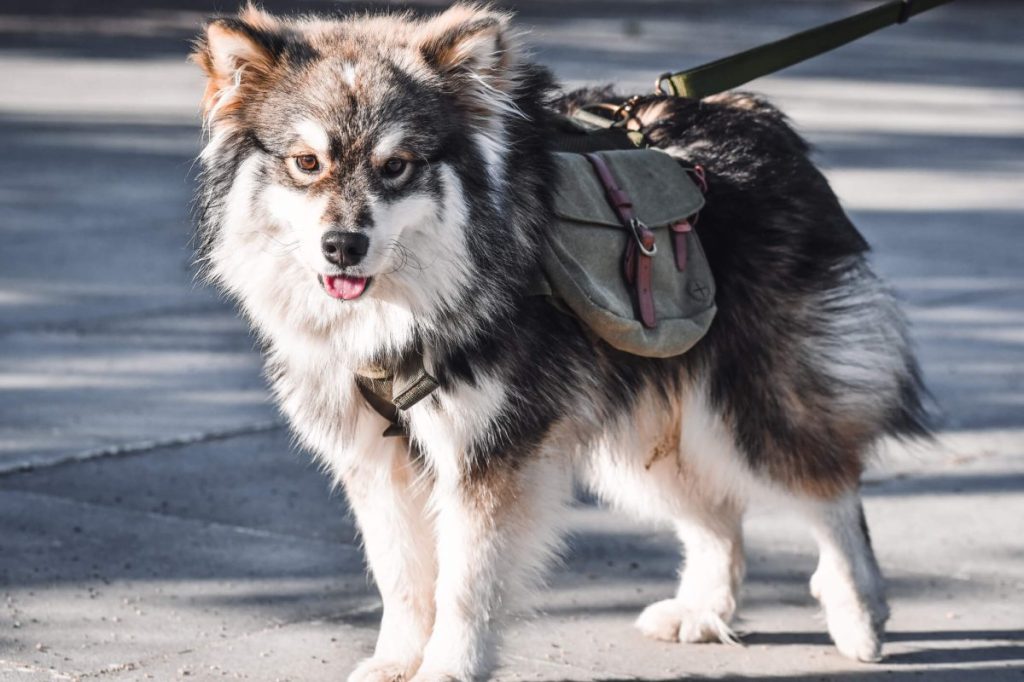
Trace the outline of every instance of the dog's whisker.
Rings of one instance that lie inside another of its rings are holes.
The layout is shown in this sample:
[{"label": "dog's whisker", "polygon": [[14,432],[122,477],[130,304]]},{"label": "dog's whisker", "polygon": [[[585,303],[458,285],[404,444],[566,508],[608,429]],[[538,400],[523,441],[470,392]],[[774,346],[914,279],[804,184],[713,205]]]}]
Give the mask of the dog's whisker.
[{"label": "dog's whisker", "polygon": [[382,274],[394,274],[408,267],[418,271],[422,271],[422,266],[418,258],[413,255],[408,248],[397,240],[392,240],[385,246],[385,250],[390,253],[397,253],[399,257],[399,262],[390,270]]}]

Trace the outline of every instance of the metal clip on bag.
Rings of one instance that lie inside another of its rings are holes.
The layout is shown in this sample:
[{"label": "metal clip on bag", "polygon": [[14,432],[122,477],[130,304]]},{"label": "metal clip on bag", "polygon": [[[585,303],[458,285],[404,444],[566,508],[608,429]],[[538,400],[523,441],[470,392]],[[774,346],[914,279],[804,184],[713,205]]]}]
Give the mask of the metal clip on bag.
[{"label": "metal clip on bag", "polygon": [[685,169],[669,155],[655,150],[616,150],[589,154],[555,153],[558,175],[554,201],[556,218],[550,229],[541,264],[551,293],[600,338],[624,352],[647,357],[669,357],[685,353],[706,333],[716,312],[713,278],[691,222],[705,201]]}]

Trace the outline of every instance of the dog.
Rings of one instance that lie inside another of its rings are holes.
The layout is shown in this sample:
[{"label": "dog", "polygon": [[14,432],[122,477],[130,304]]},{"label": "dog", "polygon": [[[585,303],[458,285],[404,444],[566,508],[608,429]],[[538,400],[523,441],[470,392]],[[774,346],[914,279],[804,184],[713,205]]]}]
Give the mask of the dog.
[{"label": "dog", "polygon": [[[196,42],[193,58],[208,77],[202,103],[207,134],[196,206],[197,262],[202,274],[233,298],[261,341],[271,390],[298,437],[346,491],[384,607],[375,653],[354,670],[349,680],[470,680],[492,669],[500,620],[521,593],[533,589],[560,546],[562,512],[579,480],[608,503],[642,517],[672,524],[687,553],[677,593],[644,609],[635,624],[649,638],[686,642],[729,641],[744,569],[740,520],[749,501],[764,494],[785,501],[805,517],[821,549],[810,585],[840,653],[861,661],[878,660],[889,610],[859,497],[859,477],[881,438],[926,434],[921,382],[903,318],[891,294],[867,264],[867,246],[783,115],[760,97],[731,92],[699,101],[657,96],[642,98],[633,109],[654,148],[707,170],[706,204],[696,228],[716,280],[718,314],[705,338],[683,356],[657,360],[620,353],[587,333],[575,318],[530,291],[552,214],[553,163],[547,136],[554,116],[603,96],[590,90],[560,96],[550,73],[527,57],[507,14],[477,5],[457,5],[435,16],[277,17],[249,5],[236,16],[212,20]],[[355,380],[365,366],[390,368],[399,379],[413,359],[436,379],[437,390],[398,417],[404,435],[383,437],[390,422],[371,406]]]}]

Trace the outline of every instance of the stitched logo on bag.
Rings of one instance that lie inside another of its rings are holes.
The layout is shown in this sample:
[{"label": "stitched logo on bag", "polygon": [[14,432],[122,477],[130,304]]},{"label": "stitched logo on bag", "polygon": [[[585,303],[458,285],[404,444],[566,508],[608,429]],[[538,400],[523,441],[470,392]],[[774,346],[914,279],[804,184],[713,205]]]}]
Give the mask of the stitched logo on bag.
[{"label": "stitched logo on bag", "polygon": [[687,290],[691,297],[702,303],[708,296],[710,292],[710,287],[699,281],[690,281],[687,286]]}]

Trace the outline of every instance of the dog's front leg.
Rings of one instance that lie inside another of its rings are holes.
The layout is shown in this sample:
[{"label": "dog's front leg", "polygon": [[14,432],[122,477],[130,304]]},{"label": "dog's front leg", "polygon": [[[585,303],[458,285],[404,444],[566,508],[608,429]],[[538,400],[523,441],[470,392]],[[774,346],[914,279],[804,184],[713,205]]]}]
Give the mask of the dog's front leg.
[{"label": "dog's front leg", "polygon": [[570,489],[566,467],[560,462],[536,455],[529,461],[489,463],[483,471],[463,472],[448,479],[440,471],[434,493],[436,516],[438,571],[435,599],[436,615],[433,632],[424,652],[423,663],[413,682],[463,681],[483,676],[493,664],[494,628],[509,603],[542,574],[544,563],[558,545],[560,512]]},{"label": "dog's front leg", "polygon": [[429,637],[434,616],[433,595],[435,574],[434,541],[426,507],[429,486],[419,480],[419,472],[410,459],[407,444],[403,439],[388,438],[373,452],[361,458],[341,474],[349,501],[358,522],[370,568],[382,598],[384,609],[374,656],[363,661],[349,677],[349,682],[390,682],[409,679],[419,666],[423,649]]}]

